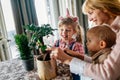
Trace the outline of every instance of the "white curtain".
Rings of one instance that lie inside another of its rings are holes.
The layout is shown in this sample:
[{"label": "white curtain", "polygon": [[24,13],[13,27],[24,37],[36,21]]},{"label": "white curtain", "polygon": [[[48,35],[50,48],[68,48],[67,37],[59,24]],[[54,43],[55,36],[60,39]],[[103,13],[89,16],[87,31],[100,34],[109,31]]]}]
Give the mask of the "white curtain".
[{"label": "white curtain", "polygon": [[79,21],[81,25],[85,28],[88,26],[88,22],[86,17],[87,16],[83,15],[82,10],[82,5],[84,1],[85,0],[59,0],[59,8],[60,14],[61,16],[65,16],[66,14],[66,8],[68,8],[70,13],[70,15],[77,16],[79,17]]},{"label": "white curtain", "polygon": [[22,34],[24,31],[23,26],[26,25],[33,24],[38,25],[37,17],[36,13],[35,8],[34,0],[11,0],[12,9],[14,17],[15,25],[17,34]]},{"label": "white curtain", "polygon": [[59,0],[59,6],[60,16],[66,16],[66,9],[68,8],[71,15],[74,15],[73,6],[72,8],[73,4],[72,6],[73,2],[73,0]]},{"label": "white curtain", "polygon": [[4,37],[7,36],[6,27],[4,19],[3,12],[1,4],[1,0],[0,1],[0,31],[2,35],[0,35]]},{"label": "white curtain", "polygon": [[2,61],[7,60],[11,58],[10,51],[7,39],[7,32],[5,23],[4,18],[3,12],[1,4],[1,0],[0,3],[0,61]]}]

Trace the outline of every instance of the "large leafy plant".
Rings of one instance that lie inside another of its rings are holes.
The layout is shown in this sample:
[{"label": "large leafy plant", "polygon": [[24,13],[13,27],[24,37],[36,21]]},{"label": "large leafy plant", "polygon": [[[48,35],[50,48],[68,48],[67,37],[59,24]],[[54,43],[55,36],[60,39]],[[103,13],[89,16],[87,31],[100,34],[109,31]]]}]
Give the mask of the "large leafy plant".
[{"label": "large leafy plant", "polygon": [[48,24],[44,24],[40,26],[38,26],[31,24],[32,25],[27,25],[23,27],[27,30],[27,33],[28,31],[31,35],[32,34],[31,38],[29,42],[29,46],[30,48],[39,50],[39,54],[42,55],[43,55],[44,58],[46,55],[46,51],[47,45],[44,44],[43,37],[45,36],[49,37],[49,35],[53,35],[53,31],[57,29],[50,28],[52,27]]},{"label": "large leafy plant", "polygon": [[18,45],[18,49],[20,52],[20,56],[22,60],[27,60],[33,58],[33,54],[31,52],[30,47],[29,49],[28,43],[29,43],[26,35],[22,34],[18,34],[14,36],[17,47]]}]

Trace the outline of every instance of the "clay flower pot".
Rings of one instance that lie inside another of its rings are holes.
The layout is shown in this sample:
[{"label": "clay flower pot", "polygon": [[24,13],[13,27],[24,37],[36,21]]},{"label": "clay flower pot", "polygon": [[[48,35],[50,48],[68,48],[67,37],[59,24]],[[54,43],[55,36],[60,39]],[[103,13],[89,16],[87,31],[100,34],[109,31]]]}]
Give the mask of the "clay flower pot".
[{"label": "clay flower pot", "polygon": [[55,60],[51,59],[46,61],[42,61],[40,60],[40,56],[38,56],[37,59],[37,68],[38,74],[41,80],[49,80],[57,76],[56,72],[57,70],[57,65]]}]

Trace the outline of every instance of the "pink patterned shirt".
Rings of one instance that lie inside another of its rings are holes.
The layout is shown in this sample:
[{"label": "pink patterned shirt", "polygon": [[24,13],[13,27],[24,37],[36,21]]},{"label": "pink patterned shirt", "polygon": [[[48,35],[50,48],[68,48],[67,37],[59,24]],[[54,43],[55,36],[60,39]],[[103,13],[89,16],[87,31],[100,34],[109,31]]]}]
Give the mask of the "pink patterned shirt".
[{"label": "pink patterned shirt", "polygon": [[[84,54],[84,49],[82,44],[78,42],[77,42],[74,40],[73,40],[68,44],[67,44],[61,40],[59,40],[59,46],[57,46],[58,47],[62,49],[67,48],[66,45],[69,47],[72,43],[73,45],[71,51],[72,50],[76,52],[79,52],[80,54]],[[57,40],[54,45],[56,48],[56,43],[57,44],[58,44],[58,40]],[[74,43],[75,44],[73,44],[73,43]]]}]

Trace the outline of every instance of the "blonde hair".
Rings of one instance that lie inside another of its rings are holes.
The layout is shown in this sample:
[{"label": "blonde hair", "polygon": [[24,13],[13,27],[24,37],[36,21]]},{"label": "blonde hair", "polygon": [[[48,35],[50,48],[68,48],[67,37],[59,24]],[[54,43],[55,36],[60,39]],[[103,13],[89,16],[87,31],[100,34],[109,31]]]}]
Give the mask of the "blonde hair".
[{"label": "blonde hair", "polygon": [[112,30],[109,26],[105,25],[98,25],[100,26],[96,26],[92,28],[87,31],[87,34],[92,34],[97,37],[98,37],[99,40],[102,40],[106,42],[106,48],[109,48],[113,46],[116,42],[116,33],[113,31]]},{"label": "blonde hair", "polygon": [[85,0],[84,5],[83,3],[82,10],[84,14],[87,14],[90,10],[99,9],[105,11],[106,10],[108,14],[112,16],[116,16],[120,15],[120,0]]},{"label": "blonde hair", "polygon": [[77,21],[78,20],[75,20],[71,17],[66,17],[62,19],[61,19],[58,24],[59,28],[60,27],[64,25],[71,25],[74,31],[76,31],[77,35],[76,37],[76,41],[82,43],[82,28]]}]

